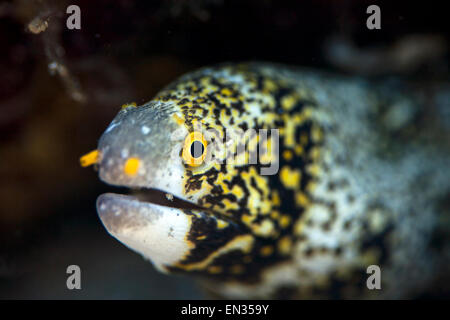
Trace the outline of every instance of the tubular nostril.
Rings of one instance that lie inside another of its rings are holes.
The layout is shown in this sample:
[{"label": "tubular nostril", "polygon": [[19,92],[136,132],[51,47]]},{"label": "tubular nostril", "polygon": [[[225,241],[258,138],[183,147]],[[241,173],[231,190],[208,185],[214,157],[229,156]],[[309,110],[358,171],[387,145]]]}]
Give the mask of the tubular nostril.
[{"label": "tubular nostril", "polygon": [[91,165],[99,163],[100,159],[100,154],[98,150],[96,150],[98,149],[94,150],[85,155],[83,155],[80,159],[80,163],[82,167],[86,167]]}]

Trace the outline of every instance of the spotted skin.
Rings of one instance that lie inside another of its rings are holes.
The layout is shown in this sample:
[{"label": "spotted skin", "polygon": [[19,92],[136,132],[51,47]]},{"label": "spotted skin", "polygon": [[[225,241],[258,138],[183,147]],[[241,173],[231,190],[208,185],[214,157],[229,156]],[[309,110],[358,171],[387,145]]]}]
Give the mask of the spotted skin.
[{"label": "spotted skin", "polygon": [[[247,281],[258,281],[258,269],[288,259],[290,252],[289,243],[296,242],[298,237],[294,232],[294,222],[300,218],[307,203],[311,201],[310,191],[317,179],[313,161],[320,151],[322,134],[320,126],[312,121],[311,114],[316,105],[311,98],[300,95],[294,83],[288,83],[282,79],[265,79],[263,75],[242,66],[224,69],[222,76],[214,77],[200,73],[181,79],[161,92],[155,99],[164,102],[173,102],[181,110],[183,123],[192,130],[196,121],[207,129],[217,130],[222,138],[228,128],[237,126],[242,129],[282,128],[280,135],[280,149],[284,151],[280,161],[280,174],[265,176],[259,175],[259,164],[232,167],[226,163],[204,168],[194,169],[186,165],[185,192],[188,199],[193,199],[197,192],[202,194],[196,201],[202,206],[224,215],[245,226],[245,230],[258,238],[253,246],[250,265],[245,263],[240,268],[232,264],[223,264],[228,260],[242,260],[244,253],[230,252],[230,258],[224,256],[216,262],[221,271],[220,276],[224,278],[241,279]],[[186,262],[182,262],[179,268],[185,263],[191,262],[195,254],[195,250]],[[214,237],[220,237],[220,233],[209,233]],[[220,232],[227,232],[231,225]],[[258,108],[256,114],[252,108]],[[210,241],[208,237],[201,241]],[[277,247],[284,247],[281,251]]]},{"label": "spotted skin", "polygon": [[[391,92],[364,79],[352,78],[264,63],[225,64],[200,70],[183,76],[164,89],[148,105],[124,107],[119,117],[139,118],[144,112],[157,112],[165,120],[147,122],[145,131],[156,132],[164,121],[162,134],[170,135],[172,129],[183,127],[188,133],[200,129],[214,132],[217,140],[225,138],[228,131],[255,129],[279,129],[279,171],[273,175],[261,175],[261,168],[268,166],[260,161],[255,164],[205,163],[196,167],[183,163],[179,179],[180,191],[176,196],[198,205],[201,209],[181,209],[189,218],[190,230],[186,240],[190,247],[188,254],[174,264],[165,266],[164,271],[196,275],[205,280],[205,286],[220,296],[238,298],[277,298],[404,297],[420,292],[433,281],[435,272],[442,264],[430,248],[430,240],[441,216],[448,214],[448,209],[437,209],[437,203],[449,193],[449,183],[438,171],[449,171],[447,149],[428,145],[405,129],[411,141],[405,144],[392,134],[415,125],[414,111],[420,103],[402,92]],[[382,267],[382,290],[371,291],[366,288],[366,268],[373,263]],[[391,128],[383,123],[382,110],[402,105],[405,120],[400,127]],[[257,150],[257,137],[250,135],[238,143],[248,144],[250,152]],[[115,179],[114,184],[146,186],[146,181]],[[166,161],[163,155],[152,155],[152,164]],[[152,136],[153,143],[162,143],[161,134]],[[100,141],[100,150],[109,141],[107,137]],[[272,147],[267,144],[259,152],[263,154]],[[183,150],[178,146],[176,152],[181,159]],[[209,147],[216,157],[224,156]],[[417,189],[417,179],[421,179],[422,187]],[[448,245],[442,251],[448,257]],[[141,159],[145,167],[146,159],[144,154]],[[161,183],[157,188],[167,191]]]}]

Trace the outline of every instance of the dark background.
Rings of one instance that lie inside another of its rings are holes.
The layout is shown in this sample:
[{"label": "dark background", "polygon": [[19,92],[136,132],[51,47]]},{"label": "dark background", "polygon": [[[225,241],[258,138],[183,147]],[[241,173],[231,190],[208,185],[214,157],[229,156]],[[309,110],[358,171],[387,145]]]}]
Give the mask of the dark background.
[{"label": "dark background", "polygon": [[[436,2],[323,0],[286,2],[272,0],[236,1],[215,0],[205,1],[23,1],[0,1],[0,298],[54,298],[61,299],[98,298],[161,298],[202,298],[203,294],[189,278],[164,276],[156,272],[150,264],[109,236],[97,217],[94,203],[98,194],[112,190],[98,180],[95,170],[80,168],[79,157],[96,147],[97,141],[122,104],[132,102],[140,104],[149,100],[164,86],[181,74],[203,66],[226,61],[263,60],[317,68],[337,72],[361,74],[373,77],[397,75],[416,81],[448,81],[448,12]],[[72,264],[80,265],[82,272],[82,290],[67,291],[65,269]],[[377,3],[381,9],[381,30],[367,30],[366,25],[366,7]],[[64,12],[71,3],[81,7],[81,30],[68,30],[65,26],[68,15]],[[342,56],[336,54],[335,45],[350,44],[353,53]],[[37,33],[29,24],[33,21],[48,22],[47,30]],[[56,62],[61,67],[54,73],[48,65]],[[404,55],[415,51],[420,52],[411,58]]]}]

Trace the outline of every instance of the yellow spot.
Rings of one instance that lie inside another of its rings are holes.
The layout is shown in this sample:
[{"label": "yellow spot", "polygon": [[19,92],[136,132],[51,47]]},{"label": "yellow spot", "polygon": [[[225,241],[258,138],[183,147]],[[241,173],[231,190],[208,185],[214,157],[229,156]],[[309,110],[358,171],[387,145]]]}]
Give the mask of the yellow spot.
[{"label": "yellow spot", "polygon": [[289,236],[285,236],[278,241],[278,248],[279,252],[283,255],[287,255],[290,253],[292,246],[292,241]]},{"label": "yellow spot", "polygon": [[264,85],[263,93],[264,92],[271,92],[277,89],[277,85],[272,81],[268,79],[265,79],[263,83]]},{"label": "yellow spot", "polygon": [[272,254],[274,250],[273,246],[267,245],[269,246],[265,246],[261,248],[260,252],[262,256],[268,256]]},{"label": "yellow spot", "polygon": [[225,209],[227,210],[234,209],[239,209],[239,205],[235,202],[232,202],[228,199],[226,198],[222,200],[222,204],[223,204]]},{"label": "yellow spot", "polygon": [[370,249],[364,252],[361,263],[365,265],[377,264],[381,255],[381,251],[377,248],[372,248],[374,249]]},{"label": "yellow spot", "polygon": [[131,107],[135,107],[138,105],[134,102],[130,103],[127,103],[122,105],[121,108],[121,109],[125,109]]},{"label": "yellow spot", "polygon": [[239,274],[243,273],[244,269],[245,268],[241,265],[234,265],[230,268],[230,272],[233,274]]},{"label": "yellow spot", "polygon": [[184,120],[179,116],[175,113],[174,112],[173,117],[177,124],[181,125],[184,124]]},{"label": "yellow spot", "polygon": [[282,215],[280,218],[279,222],[281,227],[284,228],[285,228],[290,225],[291,220],[290,216],[286,215]]},{"label": "yellow spot", "polygon": [[281,203],[279,195],[277,191],[275,189],[272,193],[272,202],[274,206],[279,206]]},{"label": "yellow spot", "polygon": [[310,193],[312,194],[317,186],[317,183],[313,181],[311,181],[311,183],[310,181],[306,187],[306,190]]},{"label": "yellow spot", "polygon": [[322,172],[320,167],[316,164],[312,164],[307,167],[307,171],[313,176],[320,176],[320,175]]},{"label": "yellow spot", "polygon": [[[197,262],[185,265],[181,264],[177,264],[176,267],[183,269],[187,271],[198,270],[203,270],[207,268],[216,258],[222,255],[231,251],[238,250],[244,253],[244,254],[248,254],[251,250],[253,246],[254,237],[248,234],[246,235],[237,236],[230,241],[225,245],[213,252],[207,257],[204,260]],[[245,257],[244,260],[245,263]]]},{"label": "yellow spot", "polygon": [[241,219],[242,219],[242,220],[246,225],[250,225],[256,218],[256,217],[257,216],[253,215],[244,214]]},{"label": "yellow spot", "polygon": [[295,170],[291,170],[289,166],[284,166],[281,170],[280,175],[281,181],[285,187],[291,189],[297,189],[300,183],[301,174],[299,170],[293,169]]},{"label": "yellow spot", "polygon": [[260,213],[264,215],[266,215],[270,213],[272,208],[272,204],[271,203],[268,199],[265,199],[261,201],[260,206]]},{"label": "yellow spot", "polygon": [[275,210],[271,212],[270,217],[275,220],[279,218],[280,214],[279,211]]},{"label": "yellow spot", "polygon": [[287,121],[286,123],[285,130],[285,145],[288,147],[293,147],[295,144],[295,132],[296,128],[295,123],[291,121]]},{"label": "yellow spot", "polygon": [[271,220],[265,219],[259,224],[254,224],[250,226],[255,234],[259,236],[266,237],[273,235],[273,234],[275,230],[273,222]]},{"label": "yellow spot", "polygon": [[305,118],[311,118],[313,113],[313,109],[310,107],[308,107],[303,110],[303,114]]},{"label": "yellow spot", "polygon": [[221,94],[227,96],[229,96],[233,93],[227,88],[225,88],[221,90]]},{"label": "yellow spot", "polygon": [[310,156],[312,160],[317,161],[319,159],[320,155],[320,149],[317,147],[313,147],[310,152]]},{"label": "yellow spot", "polygon": [[236,184],[237,185],[234,185],[231,191],[232,194],[235,195],[238,200],[242,198],[244,194],[242,188]]},{"label": "yellow spot", "polygon": [[293,154],[292,151],[289,150],[285,150],[283,153],[283,158],[288,161],[289,161],[293,158]]},{"label": "yellow spot", "polygon": [[198,240],[203,240],[208,236],[205,235],[203,235],[196,238]]},{"label": "yellow spot", "polygon": [[85,155],[80,158],[80,163],[82,167],[86,167],[99,162],[99,152],[98,150],[94,150]]},{"label": "yellow spot", "polygon": [[309,203],[309,201],[307,197],[304,193],[300,192],[298,192],[297,194],[296,192],[295,198],[296,204],[302,206],[302,207],[306,207]]},{"label": "yellow spot", "polygon": [[221,220],[217,220],[217,228],[220,229],[226,228],[229,224],[228,222]]},{"label": "yellow spot", "polygon": [[311,136],[313,141],[317,143],[323,140],[323,133],[321,129],[319,127],[315,126],[312,129]]},{"label": "yellow spot", "polygon": [[302,133],[300,136],[300,141],[301,145],[307,145],[309,138],[308,140],[308,135],[306,133]]},{"label": "yellow spot", "polygon": [[294,227],[294,233],[297,235],[301,235],[302,233],[304,224],[301,219],[299,219],[295,222]]},{"label": "yellow spot", "polygon": [[297,102],[297,98],[293,95],[283,97],[281,102],[284,109],[288,110],[292,109],[292,108],[295,104]]},{"label": "yellow spot", "polygon": [[303,154],[304,149],[303,148],[301,145],[298,145],[294,147],[294,151],[296,155],[299,155]]},{"label": "yellow spot", "polygon": [[211,266],[208,268],[208,272],[212,274],[217,274],[222,272],[222,267],[218,266]]},{"label": "yellow spot", "polygon": [[128,158],[124,166],[124,172],[128,175],[135,175],[137,172],[139,167],[140,161],[138,158]]}]

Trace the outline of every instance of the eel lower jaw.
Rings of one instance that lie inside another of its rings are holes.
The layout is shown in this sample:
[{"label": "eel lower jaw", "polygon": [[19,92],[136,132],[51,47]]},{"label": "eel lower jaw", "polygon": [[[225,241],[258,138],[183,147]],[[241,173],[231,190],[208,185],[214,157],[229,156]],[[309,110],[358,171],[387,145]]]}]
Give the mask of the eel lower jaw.
[{"label": "eel lower jaw", "polygon": [[99,196],[97,200],[97,208],[98,214],[104,226],[110,234],[126,246],[147,258],[161,271],[166,271],[166,267],[174,265],[188,255],[192,246],[188,239],[191,228],[191,217],[178,208],[170,207],[143,201],[134,196],[108,193]]},{"label": "eel lower jaw", "polygon": [[168,267],[175,265],[189,255],[190,251],[194,246],[189,240],[192,227],[192,216],[186,213],[186,210],[194,210],[201,211],[207,214],[214,214],[189,202],[170,195],[166,196],[166,192],[150,189],[138,190],[134,195],[127,195],[108,193],[100,195],[97,200],[97,212],[104,226],[110,234],[129,248],[139,253],[150,260],[161,271],[166,272]]}]

